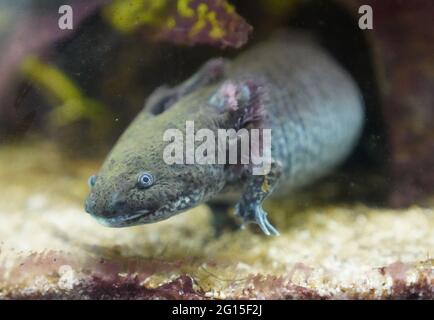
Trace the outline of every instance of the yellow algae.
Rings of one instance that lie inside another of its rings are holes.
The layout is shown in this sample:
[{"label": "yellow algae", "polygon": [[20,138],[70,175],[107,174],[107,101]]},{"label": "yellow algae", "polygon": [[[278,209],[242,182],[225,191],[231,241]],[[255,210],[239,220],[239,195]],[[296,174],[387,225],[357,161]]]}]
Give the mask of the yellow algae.
[{"label": "yellow algae", "polygon": [[219,39],[225,36],[225,31],[221,28],[217,18],[215,12],[209,12],[207,16],[208,20],[210,23],[212,27],[211,31],[210,32],[210,37],[214,39]]},{"label": "yellow algae", "polygon": [[[103,7],[102,14],[105,19],[118,30],[122,32],[129,33],[133,32],[144,26],[153,28],[155,36],[161,40],[190,43],[194,43],[199,42],[239,46],[239,44],[231,44],[232,41],[240,42],[244,42],[244,33],[249,33],[250,27],[235,11],[235,7],[222,0],[204,1],[178,0],[160,0],[156,1],[146,0],[114,0],[113,2]],[[246,28],[239,35],[235,35],[231,40],[224,39],[234,27]],[[176,28],[181,21],[183,26],[177,30],[177,36],[173,38],[172,30]],[[201,33],[205,28],[208,30],[206,34]]]},{"label": "yellow algae", "polygon": [[124,32],[131,32],[144,25],[158,25],[163,22],[162,17],[164,11],[170,3],[166,0],[116,0],[103,8],[103,17],[113,25],[117,30]]},{"label": "yellow algae", "polygon": [[36,85],[40,87],[45,91],[49,98],[54,98],[57,107],[53,112],[51,117],[56,125],[63,125],[85,118],[95,120],[103,118],[106,112],[103,106],[98,102],[85,96],[77,84],[58,68],[52,65],[44,63],[37,56],[29,56],[21,63],[21,70],[24,75]]},{"label": "yellow algae", "polygon": [[202,3],[197,7],[197,20],[190,30],[189,35],[191,37],[193,37],[206,27],[207,21],[207,15],[208,7],[206,4]]},{"label": "yellow algae", "polygon": [[211,25],[211,29],[209,33],[209,36],[214,39],[219,39],[223,38],[226,34],[224,30],[220,25],[215,12],[213,11],[209,11],[209,7],[203,3],[198,6],[197,11],[197,21],[192,27],[189,34],[190,37],[194,37],[206,27],[208,23]]},{"label": "yellow algae", "polygon": [[191,0],[178,0],[177,3],[177,9],[179,14],[183,17],[190,18],[194,16],[194,10],[189,7]]},{"label": "yellow algae", "polygon": [[220,1],[223,1],[223,7],[228,14],[232,14],[235,13],[235,7],[228,2],[223,0]]},{"label": "yellow algae", "polygon": [[78,87],[62,72],[57,68],[51,65],[43,63],[37,56],[30,56],[24,60],[21,66],[22,71],[29,79],[50,90],[52,92],[61,100],[65,101],[69,99],[78,99],[81,97],[81,93]]}]

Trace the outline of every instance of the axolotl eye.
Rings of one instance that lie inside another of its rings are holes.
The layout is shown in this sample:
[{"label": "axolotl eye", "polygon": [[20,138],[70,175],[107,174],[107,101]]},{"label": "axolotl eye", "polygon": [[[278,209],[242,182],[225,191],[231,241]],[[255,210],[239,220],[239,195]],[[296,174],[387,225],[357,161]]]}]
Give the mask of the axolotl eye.
[{"label": "axolotl eye", "polygon": [[88,180],[88,186],[91,188],[95,185],[97,177],[96,175],[93,175],[89,177]]},{"label": "axolotl eye", "polygon": [[137,181],[137,187],[140,188],[147,188],[153,185],[154,183],[154,178],[152,174],[148,172],[143,172],[139,174]]}]

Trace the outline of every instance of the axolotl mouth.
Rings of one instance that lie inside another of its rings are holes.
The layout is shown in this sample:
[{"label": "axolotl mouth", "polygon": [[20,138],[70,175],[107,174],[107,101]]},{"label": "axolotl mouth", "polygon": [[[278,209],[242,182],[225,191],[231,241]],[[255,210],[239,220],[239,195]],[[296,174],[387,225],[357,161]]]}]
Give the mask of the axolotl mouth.
[{"label": "axolotl mouth", "polygon": [[[104,226],[109,227],[124,227],[137,225],[141,224],[150,223],[156,221],[155,217],[153,218],[151,217],[155,214],[150,214],[150,210],[142,209],[144,210],[139,210],[135,212],[126,214],[119,215],[112,217],[105,217],[91,214],[97,221],[99,223]],[[159,220],[163,220],[163,218]]]},{"label": "axolotl mouth", "polygon": [[87,210],[97,222],[106,227],[119,228],[153,223],[167,219],[174,215],[183,212],[197,205],[197,199],[202,197],[202,193],[199,197],[185,196],[181,197],[174,201],[163,206],[156,210],[152,211],[147,209],[143,209],[128,213],[119,214],[109,217],[107,216],[97,215]]}]

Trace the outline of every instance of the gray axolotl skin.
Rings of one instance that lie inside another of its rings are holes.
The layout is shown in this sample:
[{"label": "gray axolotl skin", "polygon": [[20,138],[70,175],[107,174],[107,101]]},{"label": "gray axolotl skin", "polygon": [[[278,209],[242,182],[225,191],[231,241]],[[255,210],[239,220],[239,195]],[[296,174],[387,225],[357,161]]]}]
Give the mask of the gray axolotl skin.
[{"label": "gray axolotl skin", "polygon": [[[112,227],[123,227],[159,221],[206,202],[231,204],[236,194],[236,214],[246,223],[257,223],[266,235],[278,235],[277,231],[267,219],[267,214],[262,208],[263,201],[270,195],[283,195],[308,184],[323,176],[343,161],[352,150],[361,133],[364,115],[362,97],[355,83],[349,74],[308,35],[295,33],[280,33],[266,42],[246,51],[233,61],[214,59],[207,63],[189,79],[174,88],[160,87],[148,99],[145,107],[122,135],[106,159],[98,174],[90,178],[91,191],[85,205],[87,211],[104,225]],[[266,175],[252,175],[253,164],[166,164],[163,160],[163,151],[169,142],[163,140],[164,130],[177,128],[185,133],[187,120],[194,121],[195,130],[206,127],[217,134],[217,129],[271,129],[271,168]]]}]

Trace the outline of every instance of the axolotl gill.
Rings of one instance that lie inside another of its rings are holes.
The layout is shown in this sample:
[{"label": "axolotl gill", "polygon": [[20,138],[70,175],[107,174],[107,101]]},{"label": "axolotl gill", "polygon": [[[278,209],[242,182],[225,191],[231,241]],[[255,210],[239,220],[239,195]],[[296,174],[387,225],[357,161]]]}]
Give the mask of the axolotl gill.
[{"label": "axolotl gill", "polygon": [[[288,195],[292,191],[311,183],[328,173],[346,159],[354,147],[362,131],[364,115],[363,98],[355,82],[347,71],[310,35],[286,31],[278,33],[268,40],[242,53],[232,61],[217,57],[207,62],[191,77],[179,85],[171,88],[163,86],[155,90],[147,100],[143,109],[121,136],[107,157],[98,174],[89,178],[91,190],[84,208],[103,225],[111,227],[123,227],[160,221],[203,203],[210,203],[212,208],[235,205],[235,214],[246,224],[255,222],[266,235],[278,235],[276,228],[271,224],[263,207],[264,200],[271,196]],[[166,164],[163,160],[163,152],[168,143],[162,139],[166,130],[175,128],[185,132],[186,120],[195,122],[195,129],[208,128],[215,132],[219,129],[262,128],[271,128],[271,161],[269,173],[262,175],[252,175],[253,164]]]}]

